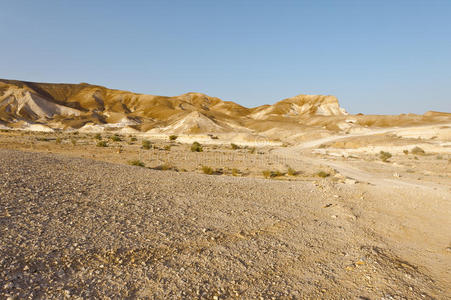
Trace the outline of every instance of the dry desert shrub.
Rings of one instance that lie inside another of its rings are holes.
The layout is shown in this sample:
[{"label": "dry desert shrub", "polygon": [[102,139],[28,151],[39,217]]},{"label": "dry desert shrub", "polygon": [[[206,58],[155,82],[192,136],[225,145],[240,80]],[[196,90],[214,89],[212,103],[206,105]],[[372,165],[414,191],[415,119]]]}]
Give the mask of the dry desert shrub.
[{"label": "dry desert shrub", "polygon": [[233,151],[234,150],[240,149],[241,148],[237,145],[233,143],[231,143],[231,147]]},{"label": "dry desert shrub", "polygon": [[170,135],[169,138],[170,141],[174,141],[179,137],[176,135]]},{"label": "dry desert shrub", "polygon": [[298,174],[297,171],[290,167],[289,167],[287,171],[287,174],[290,176],[296,176]]},{"label": "dry desert shrub", "polygon": [[322,171],[318,171],[320,172],[316,173],[316,176],[323,178],[329,177],[330,175],[329,173]]},{"label": "dry desert shrub", "polygon": [[406,155],[408,155],[409,151],[407,150],[403,150],[403,153]]},{"label": "dry desert shrub", "polygon": [[233,168],[232,171],[232,176],[238,176],[239,174],[239,170],[235,168]]},{"label": "dry desert shrub", "polygon": [[421,148],[417,146],[415,147],[411,150],[411,152],[412,154],[417,155],[425,155],[425,151]]},{"label": "dry desert shrub", "polygon": [[206,166],[202,166],[202,171],[204,174],[211,175],[215,172],[214,171],[211,167]]},{"label": "dry desert shrub", "polygon": [[115,142],[119,142],[121,141],[121,137],[118,135],[116,134],[112,136],[111,135],[110,139]]},{"label": "dry desert shrub", "polygon": [[94,139],[101,140],[102,138],[102,137],[100,133],[97,133],[94,137]]},{"label": "dry desert shrub", "polygon": [[384,162],[387,162],[389,158],[390,159],[392,156],[392,154],[388,152],[382,151],[380,151],[379,155],[380,159]]},{"label": "dry desert shrub", "polygon": [[194,143],[191,146],[191,151],[194,152],[202,152],[203,150],[203,149],[200,143],[196,142],[192,142]]},{"label": "dry desert shrub", "polygon": [[108,143],[105,141],[100,141],[95,145],[98,147],[108,147]]},{"label": "dry desert shrub", "polygon": [[143,140],[142,143],[142,148],[146,150],[149,150],[151,147],[151,142],[148,140]]},{"label": "dry desert shrub", "polygon": [[145,165],[142,161],[138,160],[132,160],[128,162],[130,165],[134,166],[145,167]]}]

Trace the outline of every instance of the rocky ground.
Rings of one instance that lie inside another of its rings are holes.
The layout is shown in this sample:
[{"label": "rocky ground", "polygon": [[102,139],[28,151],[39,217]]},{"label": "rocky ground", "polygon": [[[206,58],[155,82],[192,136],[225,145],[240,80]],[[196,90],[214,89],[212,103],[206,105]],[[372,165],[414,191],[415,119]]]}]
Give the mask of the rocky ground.
[{"label": "rocky ground", "polygon": [[6,298],[183,298],[222,299],[227,298],[249,298],[410,299],[446,299],[450,294],[449,215],[449,187],[440,190],[414,189],[408,187],[360,183],[347,184],[327,178],[314,181],[282,181],[249,177],[213,176],[188,172],[161,171],[47,153],[33,153],[2,149],[0,153],[0,236],[0,294]]}]

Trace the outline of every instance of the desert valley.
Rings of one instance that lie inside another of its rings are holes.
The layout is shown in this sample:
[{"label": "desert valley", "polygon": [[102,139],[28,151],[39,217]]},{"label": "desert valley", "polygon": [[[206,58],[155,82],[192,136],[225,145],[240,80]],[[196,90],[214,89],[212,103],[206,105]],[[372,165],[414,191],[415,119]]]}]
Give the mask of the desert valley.
[{"label": "desert valley", "polygon": [[349,114],[332,95],[300,95],[252,108],[199,93],[189,93],[171,97],[139,94],[88,84],[53,84],[0,79],[0,296],[11,299],[37,298],[48,299],[131,298],[260,299],[448,299],[451,292],[451,113],[430,111],[423,114],[379,115]]}]

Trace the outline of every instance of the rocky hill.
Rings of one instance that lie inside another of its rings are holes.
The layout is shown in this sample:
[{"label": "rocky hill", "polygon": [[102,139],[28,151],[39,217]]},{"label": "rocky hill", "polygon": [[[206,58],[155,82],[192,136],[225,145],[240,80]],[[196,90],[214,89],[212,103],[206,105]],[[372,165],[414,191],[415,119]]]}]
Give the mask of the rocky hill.
[{"label": "rocky hill", "polygon": [[199,93],[188,93],[173,97],[141,94],[126,91],[110,89],[101,86],[84,83],[70,84],[40,83],[0,79],[0,127],[10,127],[22,129],[52,131],[58,129],[91,132],[110,130],[119,131],[124,133],[175,134],[227,134],[235,136],[258,135],[276,139],[296,138],[302,135],[305,128],[322,128],[327,131],[348,131],[370,126],[381,126],[406,125],[451,119],[449,114],[431,112],[423,115],[377,116],[350,115],[339,105],[337,97],[320,95],[300,95],[282,100],[272,105],[264,105],[253,108],[246,108],[236,103]]},{"label": "rocky hill", "polygon": [[150,129],[162,128],[166,131],[176,130],[180,132],[201,131],[229,131],[233,128],[244,130],[243,121],[256,120],[269,120],[298,119],[318,115],[346,115],[345,110],[339,107],[338,100],[332,96],[300,95],[280,101],[273,105],[265,105],[253,108],[247,108],[233,102],[225,101],[199,93],[189,93],[178,96],[170,97],[138,94],[126,91],[110,89],[100,86],[83,83],[79,84],[61,84],[39,83],[9,80],[0,80],[0,120],[4,123],[42,123],[54,128],[80,128],[88,124],[115,124],[119,126],[130,126],[140,131],[146,131]]}]

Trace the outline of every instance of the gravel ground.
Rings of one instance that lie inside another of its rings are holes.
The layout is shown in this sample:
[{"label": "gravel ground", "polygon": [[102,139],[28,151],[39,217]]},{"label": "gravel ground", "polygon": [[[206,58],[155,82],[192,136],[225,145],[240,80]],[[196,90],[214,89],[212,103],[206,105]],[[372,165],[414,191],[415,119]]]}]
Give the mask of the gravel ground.
[{"label": "gravel ground", "polygon": [[329,205],[335,194],[345,197],[358,197],[353,190],[328,181],[312,182],[294,182],[159,171],[51,154],[30,153],[0,149],[0,293],[1,297],[58,299],[65,298],[192,298],[213,299],[236,298],[290,298],[367,299],[380,298],[393,299],[446,298],[445,294],[431,279],[414,266],[392,254],[381,238],[359,223],[358,218],[338,205]]}]

